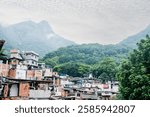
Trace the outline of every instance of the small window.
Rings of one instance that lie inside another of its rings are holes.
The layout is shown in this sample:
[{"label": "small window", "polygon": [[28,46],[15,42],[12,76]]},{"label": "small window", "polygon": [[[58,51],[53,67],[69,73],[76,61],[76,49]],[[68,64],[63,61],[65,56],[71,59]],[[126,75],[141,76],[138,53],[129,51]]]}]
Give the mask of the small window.
[{"label": "small window", "polygon": [[77,93],[77,96],[80,97],[80,93]]}]

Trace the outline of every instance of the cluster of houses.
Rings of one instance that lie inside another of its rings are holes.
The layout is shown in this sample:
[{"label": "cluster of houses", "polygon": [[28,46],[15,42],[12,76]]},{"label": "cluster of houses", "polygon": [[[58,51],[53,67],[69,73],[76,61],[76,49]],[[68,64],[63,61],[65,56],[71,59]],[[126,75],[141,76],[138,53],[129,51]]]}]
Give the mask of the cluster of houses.
[{"label": "cluster of houses", "polygon": [[48,100],[90,100],[109,99],[113,99],[113,98],[118,92],[118,82],[108,82],[104,84],[102,84],[99,80],[92,77],[82,78],[76,78],[70,77],[66,75],[61,76],[56,72],[54,72],[52,68],[46,66],[45,63],[39,63],[39,56],[36,52],[32,51],[22,51],[22,52],[16,49],[12,49],[14,50],[10,50],[10,56],[6,59],[4,59],[0,60],[0,99],[3,100],[30,100],[28,99],[35,100],[45,99]]}]

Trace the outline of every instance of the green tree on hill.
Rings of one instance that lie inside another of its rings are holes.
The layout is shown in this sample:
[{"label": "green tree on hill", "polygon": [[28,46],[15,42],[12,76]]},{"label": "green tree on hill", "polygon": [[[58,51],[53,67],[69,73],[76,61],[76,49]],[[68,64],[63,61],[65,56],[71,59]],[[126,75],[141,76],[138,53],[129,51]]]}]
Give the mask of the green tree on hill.
[{"label": "green tree on hill", "polygon": [[128,61],[124,61],[121,65],[118,75],[117,75],[120,82],[120,98],[123,99],[137,100],[138,99],[142,100],[146,99],[150,99],[150,37],[147,35],[145,40],[141,40],[141,42],[137,44],[139,48],[133,51],[128,59]]},{"label": "green tree on hill", "polygon": [[87,65],[81,63],[69,62],[71,63],[67,63],[55,66],[54,69],[54,71],[56,71],[62,74],[66,74],[74,77],[83,77],[88,75],[90,71],[90,67],[91,66]]},{"label": "green tree on hill", "polygon": [[115,59],[113,59],[109,57],[110,58],[106,58],[104,59],[98,64],[93,68],[93,76],[99,78],[102,82],[113,81],[115,80],[115,78],[117,71],[117,66],[114,60]]},{"label": "green tree on hill", "polygon": [[7,60],[7,56],[4,52],[4,49],[2,49],[5,42],[5,40],[0,40],[0,60],[4,60],[3,61]]}]

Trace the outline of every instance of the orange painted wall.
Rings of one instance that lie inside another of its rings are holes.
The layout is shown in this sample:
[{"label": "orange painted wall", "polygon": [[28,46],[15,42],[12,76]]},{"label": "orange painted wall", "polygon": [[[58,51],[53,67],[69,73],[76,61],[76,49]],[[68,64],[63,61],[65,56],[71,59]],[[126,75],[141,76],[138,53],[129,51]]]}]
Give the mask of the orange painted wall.
[{"label": "orange painted wall", "polygon": [[33,76],[39,80],[42,80],[42,70],[35,70],[35,76]]},{"label": "orange painted wall", "polygon": [[33,78],[34,76],[34,70],[27,70],[27,78]]},{"label": "orange painted wall", "polygon": [[16,70],[10,69],[8,75],[8,77],[13,78],[17,77],[16,76]]},{"label": "orange painted wall", "polygon": [[30,87],[29,83],[20,83],[19,88],[19,96],[24,97],[28,97],[29,95],[29,91]]}]

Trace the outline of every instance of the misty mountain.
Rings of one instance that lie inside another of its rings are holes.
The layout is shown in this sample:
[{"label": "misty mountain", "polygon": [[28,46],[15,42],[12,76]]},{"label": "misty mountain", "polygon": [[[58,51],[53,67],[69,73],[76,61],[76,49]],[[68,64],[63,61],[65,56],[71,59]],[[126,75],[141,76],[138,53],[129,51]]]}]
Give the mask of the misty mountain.
[{"label": "misty mountain", "polygon": [[116,62],[120,62],[121,59],[127,58],[130,52],[137,47],[136,43],[140,42],[141,39],[145,39],[146,35],[149,34],[150,34],[150,27],[149,25],[146,29],[140,32],[139,33],[129,37],[121,42],[117,44],[104,45],[98,44],[85,44],[79,45],[69,46],[62,48],[61,48],[56,51],[51,52],[45,55],[45,56],[43,59],[43,61],[52,66],[55,67],[55,65],[59,65],[69,63],[71,62],[82,63],[89,65],[97,64],[99,62],[104,58],[109,57],[113,58]]},{"label": "misty mountain", "polygon": [[58,35],[54,32],[50,26],[47,21],[41,21],[40,23],[36,23],[32,21],[24,21],[26,22],[17,23],[19,24],[10,25],[6,27],[0,26],[0,38],[6,40],[5,47],[8,50],[14,48],[15,48],[26,51],[32,50],[36,52],[42,56],[43,56],[47,53],[51,51],[57,50],[57,49],[61,47],[65,47],[69,45],[74,45],[75,43],[64,38]]},{"label": "misty mountain", "polygon": [[150,25],[147,27],[142,31],[137,34],[130,36],[126,39],[125,39],[118,44],[132,48],[136,48],[138,46],[136,45],[139,41],[140,42],[141,39],[145,39],[145,38],[147,34],[150,35]]}]

